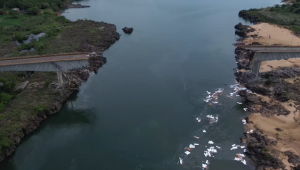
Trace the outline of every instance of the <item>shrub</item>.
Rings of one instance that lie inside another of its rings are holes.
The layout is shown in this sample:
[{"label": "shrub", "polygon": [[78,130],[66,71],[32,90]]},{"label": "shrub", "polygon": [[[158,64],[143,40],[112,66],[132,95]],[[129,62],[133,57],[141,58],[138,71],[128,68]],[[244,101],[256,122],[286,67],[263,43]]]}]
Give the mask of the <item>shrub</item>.
[{"label": "shrub", "polygon": [[21,42],[27,39],[28,37],[28,36],[21,33],[16,33],[14,37],[14,41],[15,39],[16,41]]},{"label": "shrub", "polygon": [[10,94],[14,92],[15,84],[16,86],[15,81],[2,78],[0,78],[0,82],[3,82],[4,85],[2,86],[0,86],[0,92],[4,92],[5,93]]},{"label": "shrub", "polygon": [[45,112],[47,110],[47,106],[43,105],[37,105],[34,110],[36,114],[37,113],[38,115],[38,113]]},{"label": "shrub", "polygon": [[42,3],[41,5],[41,9],[45,9],[50,7],[49,3],[45,2],[47,3]]},{"label": "shrub", "polygon": [[3,15],[7,13],[2,9],[0,9],[0,15]]},{"label": "shrub", "polygon": [[13,96],[6,93],[0,93],[0,111],[1,113],[10,102]]},{"label": "shrub", "polygon": [[40,10],[40,9],[36,7],[33,7],[26,10],[27,15],[28,14],[31,15],[35,15],[39,14]]},{"label": "shrub", "polygon": [[19,15],[19,11],[14,10],[10,10],[12,11],[9,11],[9,15],[10,15],[15,18],[17,18]]},{"label": "shrub", "polygon": [[41,29],[36,29],[31,32],[31,33],[36,35],[37,34],[42,33],[44,31]]}]

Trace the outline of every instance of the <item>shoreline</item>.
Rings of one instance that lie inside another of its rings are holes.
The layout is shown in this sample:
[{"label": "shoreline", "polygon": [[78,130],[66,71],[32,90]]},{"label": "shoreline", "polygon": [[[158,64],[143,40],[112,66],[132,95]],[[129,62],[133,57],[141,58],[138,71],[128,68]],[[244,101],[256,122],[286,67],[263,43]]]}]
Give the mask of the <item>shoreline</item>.
[{"label": "shoreline", "polygon": [[[300,92],[297,87],[300,75],[300,69],[297,65],[299,58],[293,59],[298,61],[280,60],[274,60],[263,62],[257,79],[251,72],[251,59],[249,53],[253,53],[254,51],[244,49],[242,46],[251,44],[256,45],[280,45],[284,46],[288,44],[290,36],[294,36],[289,30],[273,25],[266,23],[262,23],[252,26],[243,25],[241,23],[235,26],[237,35],[241,37],[236,44],[235,54],[238,68],[235,74],[237,81],[254,93],[249,93],[240,90],[239,95],[244,98],[248,110],[251,114],[247,119],[246,131],[254,130],[253,134],[245,132],[240,141],[247,144],[247,149],[246,154],[251,163],[258,169],[262,169],[266,168],[273,169],[290,169],[292,170],[300,168],[300,139],[297,134],[300,134],[300,125],[298,121],[300,120],[300,114],[299,110],[300,98],[297,97]],[[281,38],[281,33],[290,35]],[[264,34],[269,33],[270,38]]]},{"label": "shoreline", "polygon": [[[92,57],[88,59],[89,65],[87,68],[80,69],[76,69],[68,72],[69,78],[68,83],[64,84],[64,87],[57,90],[58,95],[55,98],[51,105],[48,105],[46,110],[42,111],[30,116],[24,123],[20,129],[9,135],[11,141],[10,146],[1,148],[0,157],[0,162],[1,162],[13,154],[22,141],[23,138],[38,128],[42,122],[52,115],[57,114],[61,109],[63,105],[69,98],[73,93],[78,91],[82,83],[88,80],[90,71],[97,73],[99,68],[107,62],[106,58],[103,56],[103,52],[107,49],[117,41],[119,40],[120,36],[115,25],[103,22],[87,21],[82,22],[91,22],[95,25],[102,26],[100,27],[106,30],[100,30],[103,37],[103,39],[99,45],[87,42],[81,45],[81,52],[95,52],[98,54],[96,57]],[[79,22],[76,21],[72,23]]]}]

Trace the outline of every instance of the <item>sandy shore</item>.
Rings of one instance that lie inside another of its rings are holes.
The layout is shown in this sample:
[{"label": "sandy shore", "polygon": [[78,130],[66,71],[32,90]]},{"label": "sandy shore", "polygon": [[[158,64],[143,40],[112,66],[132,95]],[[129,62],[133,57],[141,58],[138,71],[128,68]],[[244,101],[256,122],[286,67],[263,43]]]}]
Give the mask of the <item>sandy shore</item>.
[{"label": "sandy shore", "polygon": [[300,67],[300,58],[291,58],[287,60],[277,60],[263,61],[261,64],[259,72],[267,72],[278,69],[278,68],[291,67]]},{"label": "sandy shore", "polygon": [[[283,153],[287,151],[291,151],[300,156],[300,126],[299,122],[300,114],[299,110],[296,110],[295,106],[294,101],[287,101],[289,102],[278,103],[291,112],[289,115],[285,116],[281,115],[279,116],[275,115],[268,117],[263,116],[259,113],[253,113],[249,118],[253,123],[250,128],[256,127],[263,131],[266,136],[270,139],[276,140],[277,144],[272,148],[278,151],[277,155],[282,161],[286,166],[288,170],[292,165],[290,162],[289,164],[288,157]],[[275,130],[279,128],[281,130]]]},{"label": "sandy shore", "polygon": [[256,38],[249,37],[244,40],[245,44],[250,44],[254,42],[258,42],[264,45],[272,45],[276,44],[294,46],[300,46],[300,38],[296,36],[289,30],[285,28],[278,27],[278,26],[266,23],[261,23],[259,24],[251,26],[257,31],[252,32],[247,34],[248,36],[253,35],[258,35],[258,37]]},{"label": "sandy shore", "polygon": [[[255,133],[265,137],[271,141],[277,141],[275,145],[271,144],[265,145],[259,140],[253,145],[253,141],[255,141],[255,137],[248,137],[248,148],[254,146],[261,145],[267,150],[266,153],[271,155],[279,161],[277,162],[282,162],[288,170],[293,170],[291,167],[300,166],[300,161],[299,156],[297,164],[290,160],[292,156],[294,158],[300,155],[300,108],[300,101],[292,101],[290,96],[288,102],[281,102],[275,94],[276,88],[278,94],[278,88],[282,90],[282,94],[292,89],[286,89],[283,82],[290,83],[288,87],[293,89],[295,93],[288,93],[291,94],[298,95],[298,88],[300,80],[300,76],[286,71],[285,74],[292,74],[290,78],[285,79],[278,77],[272,77],[272,80],[277,81],[277,82],[268,86],[264,86],[263,82],[267,80],[265,77],[262,81],[257,81],[255,87],[253,84],[254,80],[252,80],[243,75],[251,74],[245,70],[241,69],[234,75],[236,75],[240,83],[245,85],[249,85],[249,89],[253,91],[261,92],[261,94],[253,93],[256,97],[244,95],[240,95],[245,97],[248,102],[248,108],[252,113],[249,117],[249,123],[246,127],[247,132],[252,129],[256,132]],[[256,31],[247,34],[249,37],[242,41],[246,44],[257,42],[263,45],[300,46],[300,38],[294,35],[290,30],[274,25],[266,23],[262,23],[252,26]],[[261,63],[260,72],[274,72],[274,70],[285,70],[282,68],[290,68],[288,67],[300,68],[300,58],[292,58],[287,60],[280,60],[264,61]],[[252,149],[249,159],[250,157],[255,163],[255,167],[275,169],[272,167],[273,163],[266,163],[268,159],[264,160],[259,153],[255,153]],[[246,54],[241,50],[236,53],[238,57],[236,57],[239,64],[249,61]],[[293,152],[293,156],[288,155],[286,151]],[[285,111],[290,111],[290,114],[284,114]],[[283,111],[277,108],[283,108]],[[271,93],[263,93],[268,91]],[[294,97],[293,99],[299,99]]]}]

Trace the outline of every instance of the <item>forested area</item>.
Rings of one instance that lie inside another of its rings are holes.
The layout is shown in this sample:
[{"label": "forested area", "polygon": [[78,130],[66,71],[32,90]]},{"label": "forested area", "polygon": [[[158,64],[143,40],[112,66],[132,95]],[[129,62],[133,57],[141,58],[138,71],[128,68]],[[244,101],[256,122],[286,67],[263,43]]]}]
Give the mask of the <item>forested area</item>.
[{"label": "forested area", "polygon": [[0,14],[10,10],[13,8],[18,8],[25,11],[29,14],[38,14],[40,10],[50,8],[54,10],[55,11],[57,11],[65,6],[63,5],[69,0],[0,0],[0,9],[2,9],[0,12]]},{"label": "forested area", "polygon": [[243,10],[239,12],[239,16],[254,23],[261,22],[267,22],[275,24],[284,26],[291,30],[296,34],[300,34],[300,0],[296,0],[291,3],[280,4],[282,5],[277,4],[272,7],[262,8],[254,8],[247,10]]}]

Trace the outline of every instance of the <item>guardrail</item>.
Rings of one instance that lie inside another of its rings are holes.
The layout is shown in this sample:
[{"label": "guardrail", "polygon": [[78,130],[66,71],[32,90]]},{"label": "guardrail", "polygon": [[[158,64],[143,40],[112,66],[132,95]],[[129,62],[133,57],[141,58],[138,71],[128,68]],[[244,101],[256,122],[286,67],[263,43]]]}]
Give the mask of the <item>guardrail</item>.
[{"label": "guardrail", "polygon": [[22,59],[35,58],[50,57],[60,56],[75,55],[85,54],[89,54],[90,53],[82,52],[76,52],[72,53],[65,53],[55,54],[43,55],[27,56],[16,57],[4,58],[0,58],[0,61],[7,60],[13,60]]},{"label": "guardrail", "polygon": [[88,57],[83,57],[81,58],[65,59],[57,59],[43,60],[31,61],[27,62],[23,62],[15,63],[17,62],[11,63],[0,63],[0,66],[8,66],[17,65],[28,64],[43,63],[55,62],[66,61],[72,61],[83,60],[87,60],[90,58]]}]

